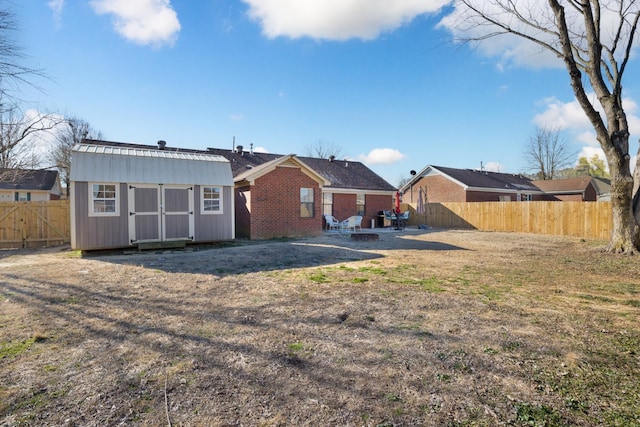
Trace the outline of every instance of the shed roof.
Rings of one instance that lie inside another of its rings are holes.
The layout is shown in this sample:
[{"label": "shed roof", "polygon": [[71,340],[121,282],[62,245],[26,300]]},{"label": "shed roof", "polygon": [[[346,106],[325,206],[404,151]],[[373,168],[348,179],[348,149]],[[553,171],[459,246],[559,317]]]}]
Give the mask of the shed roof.
[{"label": "shed roof", "polygon": [[130,144],[121,144],[102,141],[86,140],[72,148],[71,181],[92,181],[115,182],[173,184],[192,184],[233,186],[233,179],[228,160],[223,157],[203,152],[168,150],[161,150],[156,147]]},{"label": "shed roof", "polygon": [[47,170],[15,169],[9,168],[0,168],[0,189],[5,190],[22,190],[51,191],[56,186],[59,175],[57,171]]}]

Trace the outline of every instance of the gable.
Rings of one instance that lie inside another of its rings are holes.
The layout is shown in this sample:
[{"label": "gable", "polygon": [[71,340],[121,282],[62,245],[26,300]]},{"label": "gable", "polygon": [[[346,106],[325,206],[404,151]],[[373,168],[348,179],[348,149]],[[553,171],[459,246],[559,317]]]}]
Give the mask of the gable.
[{"label": "gable", "polygon": [[295,155],[287,155],[270,161],[255,167],[248,168],[245,172],[235,176],[234,180],[236,184],[247,182],[253,185],[255,180],[271,172],[278,167],[283,167],[298,168],[305,174],[321,185],[328,185],[328,182],[319,174],[297,158]]}]

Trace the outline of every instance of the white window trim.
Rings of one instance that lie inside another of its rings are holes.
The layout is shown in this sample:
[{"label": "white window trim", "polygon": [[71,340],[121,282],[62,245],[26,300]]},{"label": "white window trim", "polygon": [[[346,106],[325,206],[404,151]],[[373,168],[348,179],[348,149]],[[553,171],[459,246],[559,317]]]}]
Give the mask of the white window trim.
[{"label": "white window trim", "polygon": [[[90,182],[88,186],[88,217],[115,217],[120,216],[120,186],[118,183],[100,182]],[[115,185],[115,212],[95,212],[94,210],[93,185]]]},{"label": "white window trim", "polygon": [[[224,190],[222,186],[214,185],[200,185],[200,215],[220,215],[224,213],[223,194]],[[219,211],[205,211],[205,203],[204,192],[205,188],[218,188],[220,196],[219,201]]]}]

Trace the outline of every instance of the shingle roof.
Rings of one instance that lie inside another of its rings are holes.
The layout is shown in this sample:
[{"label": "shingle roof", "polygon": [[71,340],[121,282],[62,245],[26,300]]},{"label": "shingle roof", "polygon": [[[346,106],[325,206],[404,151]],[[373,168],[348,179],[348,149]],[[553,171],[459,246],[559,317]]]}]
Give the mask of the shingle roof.
[{"label": "shingle roof", "polygon": [[560,192],[564,193],[569,192],[583,192],[592,182],[592,177],[588,176],[580,176],[571,178],[547,180],[539,180],[533,181],[533,184],[545,192],[549,192],[556,193]]},{"label": "shingle roof", "polygon": [[[397,191],[394,187],[360,162],[348,160],[333,160],[296,156],[300,160],[331,183],[329,188],[366,190],[375,191]],[[285,156],[281,154],[266,153],[245,151],[239,152],[228,149],[212,148],[205,150],[199,150],[176,148],[166,146],[163,150],[212,154],[221,156],[229,160],[234,178],[243,174],[248,170]],[[89,144],[112,145],[124,146],[132,148],[158,149],[158,147],[147,145],[90,140],[84,140],[83,143]]]},{"label": "shingle roof", "polygon": [[518,174],[512,174],[466,169],[459,169],[436,166],[431,167],[438,170],[466,186],[476,188],[498,189],[523,190],[538,191],[539,189],[534,185],[530,179]]},{"label": "shingle roof", "polygon": [[[329,187],[334,188],[341,188],[384,191],[397,191],[394,187],[360,162],[348,160],[333,160],[309,157],[295,156],[331,183]],[[244,151],[240,153],[226,149],[208,148],[209,152],[226,157],[231,162],[233,177],[238,176],[250,168],[256,167],[284,156],[279,154],[252,152]]]},{"label": "shingle roof", "polygon": [[0,168],[0,189],[5,190],[32,190],[49,191],[53,189],[57,182],[59,172],[50,170],[9,169],[4,168]]}]

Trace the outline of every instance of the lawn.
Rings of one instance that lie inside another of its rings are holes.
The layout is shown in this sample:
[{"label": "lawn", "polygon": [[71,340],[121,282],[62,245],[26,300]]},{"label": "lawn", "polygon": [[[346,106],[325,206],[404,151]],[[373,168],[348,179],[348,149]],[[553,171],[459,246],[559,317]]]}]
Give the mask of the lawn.
[{"label": "lawn", "polygon": [[410,230],[400,233],[380,233],[380,241],[356,242],[341,234],[309,239],[237,243],[171,252],[92,254],[86,257],[62,247],[38,251],[4,251],[0,256],[0,425],[114,426],[118,425],[217,426],[640,426],[640,259],[602,253],[606,242],[525,234],[443,230]]}]

